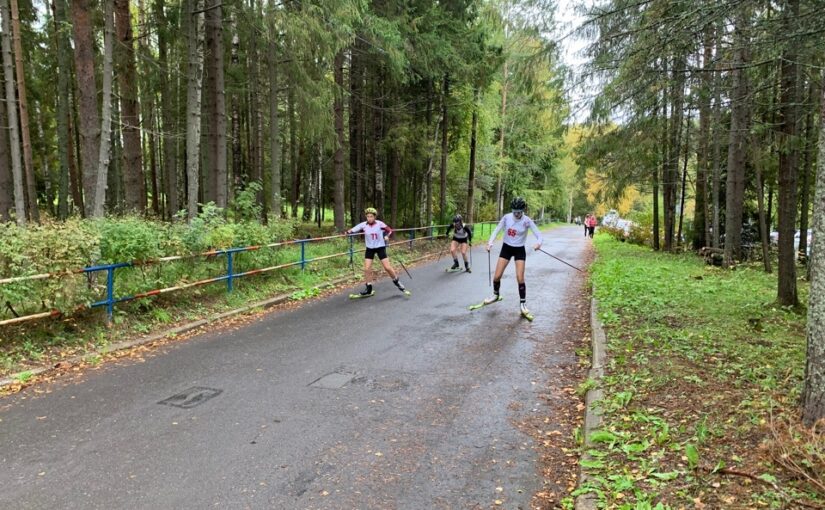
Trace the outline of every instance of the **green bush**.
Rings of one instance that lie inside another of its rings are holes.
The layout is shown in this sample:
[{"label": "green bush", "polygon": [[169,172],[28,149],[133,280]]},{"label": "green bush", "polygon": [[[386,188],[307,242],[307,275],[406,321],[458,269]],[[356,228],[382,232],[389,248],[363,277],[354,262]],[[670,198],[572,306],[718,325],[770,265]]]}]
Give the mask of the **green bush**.
[{"label": "green bush", "polygon": [[100,240],[101,263],[114,263],[154,259],[166,255],[164,248],[169,245],[166,241],[169,235],[166,225],[156,222],[146,220],[131,216],[125,217],[99,220],[98,225]]}]

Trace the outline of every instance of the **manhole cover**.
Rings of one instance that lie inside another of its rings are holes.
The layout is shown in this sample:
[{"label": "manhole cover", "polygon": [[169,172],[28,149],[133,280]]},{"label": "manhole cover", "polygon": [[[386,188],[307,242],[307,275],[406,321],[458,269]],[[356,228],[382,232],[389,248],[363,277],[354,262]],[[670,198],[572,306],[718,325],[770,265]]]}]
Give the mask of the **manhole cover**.
[{"label": "manhole cover", "polygon": [[210,399],[215,397],[222,393],[223,390],[204,387],[192,387],[157,403],[159,404],[171,406],[186,409],[192,408],[205,402]]},{"label": "manhole cover", "polygon": [[334,372],[321,377],[310,384],[309,386],[330,389],[337,389],[341,388],[352,380],[356,376],[353,374]]}]

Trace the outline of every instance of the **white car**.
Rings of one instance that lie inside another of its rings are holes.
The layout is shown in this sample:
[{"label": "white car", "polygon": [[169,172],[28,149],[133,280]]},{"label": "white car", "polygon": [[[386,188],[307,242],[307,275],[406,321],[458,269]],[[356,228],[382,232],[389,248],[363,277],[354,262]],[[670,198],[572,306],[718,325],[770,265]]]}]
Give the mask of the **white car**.
[{"label": "white car", "polygon": [[616,226],[616,222],[620,219],[617,211],[612,209],[602,218],[602,225],[605,226],[612,226],[610,227]]},{"label": "white car", "polygon": [[[807,235],[806,256],[810,256],[811,251],[812,239],[812,230],[808,228]],[[794,247],[795,251],[799,251],[799,248],[801,236],[800,231],[796,231],[794,238]]]},{"label": "white car", "polygon": [[635,225],[632,221],[624,219],[617,219],[615,223],[614,228],[620,229],[624,232],[624,237],[628,237],[632,228]]}]

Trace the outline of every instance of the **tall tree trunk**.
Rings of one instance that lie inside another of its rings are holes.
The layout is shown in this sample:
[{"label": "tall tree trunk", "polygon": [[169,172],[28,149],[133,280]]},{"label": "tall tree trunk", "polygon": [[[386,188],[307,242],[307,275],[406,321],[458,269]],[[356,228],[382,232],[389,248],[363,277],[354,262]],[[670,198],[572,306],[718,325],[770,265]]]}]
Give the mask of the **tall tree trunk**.
[{"label": "tall tree trunk", "polygon": [[771,269],[769,247],[770,241],[768,235],[768,230],[764,205],[764,191],[762,167],[762,163],[756,160],[755,167],[756,187],[760,237],[762,252],[763,266],[766,273],[771,273]]},{"label": "tall tree trunk", "polygon": [[385,187],[383,166],[381,163],[381,141],[384,137],[382,112],[383,108],[383,92],[382,88],[383,82],[383,77],[380,70],[375,78],[375,107],[373,111],[372,130],[373,128],[372,153],[372,159],[374,183],[374,205],[380,212],[385,218],[384,203]]},{"label": "tall tree trunk", "polygon": [[[109,143],[108,164],[104,197],[104,210],[114,214],[120,214],[124,209],[125,201],[121,160],[123,152],[120,141],[122,140],[122,123],[118,121],[120,120],[119,102],[113,99],[117,96],[117,90],[113,88],[113,93],[110,97],[110,116],[112,120],[109,124]],[[116,87],[115,82],[111,86]],[[103,145],[103,139],[100,144]]]},{"label": "tall tree trunk", "polygon": [[447,220],[446,202],[447,196],[447,172],[448,150],[448,134],[449,112],[448,108],[449,98],[449,75],[445,75],[443,79],[442,118],[441,162],[440,171],[440,185],[439,208],[440,222]]},{"label": "tall tree trunk", "polygon": [[478,109],[479,89],[477,85],[473,91],[472,118],[471,123],[470,146],[468,184],[467,191],[466,214],[466,222],[472,225],[474,216],[474,194],[475,182],[476,160],[477,132],[478,124]]},{"label": "tall tree trunk", "polygon": [[508,63],[506,59],[503,65],[503,76],[501,88],[501,104],[499,142],[499,165],[496,172],[497,176],[495,191],[496,209],[496,217],[502,216],[503,211],[502,205],[504,199],[503,194],[504,192],[502,179],[507,167],[505,159],[505,143],[506,121],[507,99],[509,81],[508,78]]},{"label": "tall tree trunk", "polygon": [[691,112],[689,108],[685,128],[684,138],[685,142],[685,148],[681,181],[680,205],[679,210],[679,220],[675,246],[681,246],[682,242],[683,222],[685,214],[684,210],[685,204],[687,170],[689,155],[690,130],[691,122]]},{"label": "tall tree trunk", "polygon": [[201,0],[185,0],[183,12],[187,29],[188,45],[187,90],[187,128],[186,147],[188,216],[190,221],[197,216],[198,210],[199,186],[199,176],[201,125],[201,96],[203,65],[203,14],[195,12],[200,10]]},{"label": "tall tree trunk", "polygon": [[[713,248],[719,248],[721,231],[720,204],[721,172],[721,134],[722,130],[721,117],[721,73],[720,69],[722,64],[720,56],[722,52],[721,22],[716,26],[715,37],[715,53],[717,61],[712,77],[713,81],[713,91],[714,97],[712,110],[713,120],[712,133],[712,148],[713,154],[711,186],[712,226],[711,233],[711,244]],[[770,213],[767,220],[770,221]]]},{"label": "tall tree trunk", "polygon": [[92,216],[95,202],[95,190],[97,182],[97,170],[99,151],[101,125],[98,112],[97,88],[95,79],[93,29],[91,15],[93,11],[89,0],[73,0],[70,4],[72,13],[74,36],[74,53],[77,87],[79,135],[83,189],[84,214],[88,217]]},{"label": "tall tree trunk", "polygon": [[823,82],[820,100],[820,113],[819,152],[813,208],[813,238],[812,255],[810,264],[811,280],[809,298],[807,324],[807,352],[804,385],[802,396],[803,410],[803,423],[810,428],[820,420],[825,419],[825,249],[823,249],[825,241],[825,82]]},{"label": "tall tree trunk", "polygon": [[269,76],[270,88],[269,92],[270,122],[270,164],[271,168],[270,191],[270,209],[275,218],[282,217],[281,192],[282,170],[278,88],[278,54],[276,40],[277,34],[276,27],[273,22],[270,28],[269,61]]},{"label": "tall tree trunk", "polygon": [[2,45],[5,87],[5,94],[6,104],[11,106],[7,108],[11,155],[11,164],[13,180],[16,222],[21,226],[27,224],[27,218],[25,202],[24,179],[20,146],[20,133],[19,128],[16,90],[14,78],[14,67],[12,54],[11,27],[11,18],[8,0],[0,0],[0,10],[2,10]]},{"label": "tall tree trunk", "polygon": [[676,202],[676,197],[678,186],[679,167],[681,143],[683,124],[684,73],[684,57],[677,57],[674,62],[671,83],[671,111],[669,139],[669,150],[667,170],[663,177],[664,240],[665,244],[664,251],[672,251],[676,245],[674,241]]},{"label": "tall tree trunk", "polygon": [[[262,114],[260,106],[260,87],[259,60],[262,56],[257,37],[251,37],[248,54],[248,86],[249,96],[250,148],[251,178],[263,186],[262,143]],[[256,16],[260,17],[257,0],[250,0],[250,9]],[[264,206],[263,194],[260,190],[256,195],[256,203]]]},{"label": "tall tree trunk", "polygon": [[[653,249],[658,251],[661,247],[660,242],[661,237],[660,226],[659,190],[660,174],[663,179],[667,180],[668,152],[668,98],[667,89],[663,88],[662,93],[659,126],[661,138],[659,152],[660,156],[658,164],[653,173]],[[667,76],[667,65],[665,61],[663,74]]]},{"label": "tall tree trunk", "polygon": [[137,95],[137,80],[135,68],[135,54],[129,0],[114,0],[116,13],[117,51],[117,70],[123,143],[123,178],[126,189],[126,211],[144,214],[146,206],[146,190],[143,170],[139,105]]},{"label": "tall tree trunk", "polygon": [[[303,200],[303,211],[301,217],[304,222],[308,222],[312,220],[312,215],[313,198],[312,194],[314,187],[314,175],[315,177],[314,167],[313,148],[311,143],[307,140],[303,140],[300,146],[300,151],[301,173],[306,174],[301,176],[301,197]],[[301,125],[304,126],[305,120],[302,119]]]},{"label": "tall tree trunk", "polygon": [[169,63],[171,59],[168,47],[170,35],[169,21],[165,13],[164,0],[154,0],[155,17],[158,28],[159,81],[161,97],[163,144],[163,166],[165,175],[166,215],[169,219],[173,218],[180,208],[178,197],[178,177],[176,151],[176,130],[173,89],[170,83],[170,72]]},{"label": "tall tree trunk", "polygon": [[58,219],[65,220],[68,216],[70,211],[68,202],[69,190],[69,151],[71,151],[71,141],[69,137],[69,130],[70,88],[69,81],[71,77],[71,49],[66,30],[68,23],[65,0],[53,0],[52,4],[55,30],[58,69],[58,91],[56,102],[57,149],[59,165],[58,210]]},{"label": "tall tree trunk", "polygon": [[295,101],[293,88],[294,84],[291,82],[288,88],[287,102],[287,111],[289,119],[290,137],[290,144],[291,190],[290,197],[292,218],[297,218],[299,192],[300,190],[297,138],[297,131],[295,111]]},{"label": "tall tree trunk", "polygon": [[[0,90],[0,221],[7,222],[11,220],[11,212],[14,207],[14,200],[13,191],[14,181],[11,166],[11,160],[9,152],[9,144],[7,132],[8,124],[6,111],[5,90],[3,86]],[[5,11],[1,14],[5,17]]]},{"label": "tall tree trunk", "polygon": [[727,266],[733,265],[734,260],[741,258],[741,238],[744,192],[745,161],[746,161],[749,124],[749,106],[748,102],[749,86],[746,65],[748,61],[748,55],[750,12],[748,6],[744,4],[737,9],[734,29],[733,86],[731,97],[731,120],[728,153],[726,190],[724,259]]},{"label": "tall tree trunk", "polygon": [[[232,159],[232,174],[234,190],[233,193],[236,194],[242,189],[245,183],[243,164],[241,136],[240,103],[240,94],[236,92],[232,94],[231,105],[231,117]],[[239,74],[239,61],[240,39],[235,18],[231,16],[232,36],[230,77]]]},{"label": "tall tree trunk", "polygon": [[392,152],[391,189],[390,210],[390,225],[397,225],[398,215],[398,205],[399,185],[401,165],[400,164],[400,154],[398,149],[394,148]]},{"label": "tall tree trunk", "polygon": [[335,85],[333,106],[334,124],[336,135],[334,155],[334,220],[335,230],[339,232],[346,230],[345,224],[346,222],[344,197],[345,189],[344,154],[344,107],[343,103],[344,71],[344,53],[341,49],[335,56],[333,64]]},{"label": "tall tree trunk", "polygon": [[[804,145],[804,161],[801,166],[802,172],[801,178],[802,182],[801,198],[800,203],[800,241],[798,249],[799,254],[807,259],[808,250],[807,237],[807,232],[809,228],[809,218],[810,200],[811,172],[815,158],[815,150],[816,142],[815,137],[816,131],[814,127],[816,120],[816,110],[812,108],[807,118],[805,125],[805,132],[803,141]],[[808,104],[816,105],[816,93],[815,82],[812,78],[809,82],[809,89],[807,94]]]},{"label": "tall tree trunk", "polygon": [[359,100],[360,89],[359,87],[360,65],[359,49],[357,45],[350,50],[350,64],[349,79],[350,83],[349,104],[349,180],[350,186],[349,201],[351,221],[354,223],[358,221],[360,217],[360,209],[358,203],[357,185],[359,168],[359,152],[358,148],[360,143],[358,123],[358,112],[360,111]]},{"label": "tall tree trunk", "polygon": [[709,244],[709,225],[707,221],[708,202],[707,197],[707,184],[710,171],[709,159],[711,89],[710,88],[711,79],[710,75],[711,63],[713,56],[713,25],[709,23],[705,26],[704,39],[704,51],[702,61],[703,72],[700,77],[699,100],[699,130],[697,144],[697,161],[696,190],[693,237],[693,249],[698,250]]},{"label": "tall tree trunk", "polygon": [[223,55],[222,5],[220,0],[206,0],[205,27],[207,64],[208,70],[205,74],[209,83],[206,89],[209,95],[205,100],[208,110],[208,123],[210,127],[207,133],[207,149],[210,153],[208,158],[209,166],[206,170],[210,184],[209,195],[215,202],[218,207],[223,208],[227,207],[227,172],[226,149],[226,118]]},{"label": "tall tree trunk", "polygon": [[[70,190],[74,206],[77,207],[82,216],[85,210],[84,205],[82,189],[82,176],[77,162],[80,148],[79,142],[79,138],[75,136],[76,116],[73,108],[70,107],[74,104],[73,98],[77,94],[72,90],[72,96],[67,101],[70,108],[68,119],[68,138],[70,143],[68,149],[68,162],[69,170]],[[73,89],[70,83],[70,90]]]},{"label": "tall tree trunk", "polygon": [[17,83],[20,128],[25,176],[25,189],[28,219],[36,223],[40,222],[37,200],[36,185],[31,146],[27,94],[20,29],[19,12],[17,0],[11,0],[11,17],[13,48],[15,59],[15,68]]},{"label": "tall tree trunk", "polygon": [[148,149],[150,157],[150,181],[152,197],[152,210],[155,216],[160,216],[161,212],[160,207],[158,184],[158,167],[156,132],[158,131],[155,119],[156,114],[155,109],[154,100],[150,98],[147,108],[148,110],[148,121],[151,129],[147,137]]},{"label": "tall tree trunk", "polygon": [[[114,25],[114,0],[103,0],[104,6],[104,49],[102,95],[102,107],[101,118],[102,122],[101,137],[99,148],[99,159],[95,192],[95,200],[92,217],[98,218],[103,217],[106,197],[107,181],[110,157],[112,118],[111,110],[112,106],[113,58],[115,30]],[[129,193],[134,192],[130,188]]]},{"label": "tall tree trunk", "polygon": [[[794,306],[798,304],[796,277],[796,254],[794,246],[794,237],[796,228],[798,155],[797,123],[798,113],[798,70],[796,45],[797,41],[791,39],[786,42],[780,65],[781,81],[781,104],[779,110],[781,116],[779,137],[778,202],[778,235],[778,282],[777,299],[781,306]],[[795,21],[799,13],[799,0],[786,0],[784,8],[784,25],[788,33],[793,33]]]}]

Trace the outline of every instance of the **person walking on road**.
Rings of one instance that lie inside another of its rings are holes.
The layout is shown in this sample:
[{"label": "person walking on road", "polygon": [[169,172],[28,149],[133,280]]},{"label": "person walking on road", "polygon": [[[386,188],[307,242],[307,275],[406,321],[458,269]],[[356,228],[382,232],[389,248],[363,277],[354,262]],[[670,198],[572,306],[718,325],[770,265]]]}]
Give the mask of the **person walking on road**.
[{"label": "person walking on road", "polygon": [[594,237],[594,233],[597,222],[595,215],[589,214],[586,223],[586,233],[591,239]]},{"label": "person walking on road", "polygon": [[472,231],[471,227],[463,223],[462,215],[456,214],[451,225],[446,230],[445,236],[449,237],[451,230],[453,231],[453,236],[450,245],[450,250],[453,260],[453,264],[451,268],[447,269],[448,272],[460,271],[460,268],[456,252],[460,251],[462,256],[466,272],[470,274],[471,268],[468,259],[468,246],[472,241]]},{"label": "person walking on road", "polygon": [[391,265],[386,252],[387,242],[393,231],[389,226],[377,219],[377,212],[375,208],[370,207],[364,210],[367,220],[346,231],[347,235],[358,233],[363,231],[366,245],[364,264],[365,280],[365,288],[360,294],[350,294],[350,298],[362,298],[374,295],[372,265],[376,255],[379,259],[381,264],[397,288],[406,295],[410,293],[399,280],[397,274]]},{"label": "person walking on road", "polygon": [[490,252],[499,232],[504,231],[503,243],[493,278],[493,284],[494,294],[482,302],[482,306],[493,303],[502,299],[499,293],[501,278],[511,259],[515,258],[516,276],[520,301],[520,313],[529,320],[533,318],[526,306],[525,262],[526,256],[526,251],[525,247],[528,229],[532,231],[536,240],[533,250],[538,250],[542,244],[542,235],[533,220],[524,214],[527,205],[524,199],[516,196],[511,202],[511,212],[503,216],[498,225],[491,235],[487,245],[487,251]]}]

